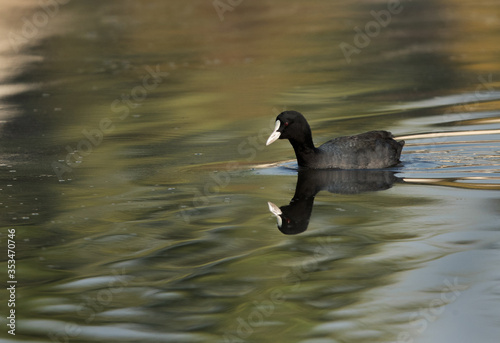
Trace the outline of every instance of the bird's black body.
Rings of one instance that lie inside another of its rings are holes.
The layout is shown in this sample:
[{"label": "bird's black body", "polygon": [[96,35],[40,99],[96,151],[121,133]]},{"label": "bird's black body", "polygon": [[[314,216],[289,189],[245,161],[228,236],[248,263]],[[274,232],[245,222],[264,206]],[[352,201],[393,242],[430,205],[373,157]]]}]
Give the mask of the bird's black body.
[{"label": "bird's black body", "polygon": [[286,111],[278,115],[275,130],[268,139],[267,146],[277,139],[288,139],[294,149],[299,167],[317,169],[379,169],[393,166],[400,163],[400,155],[405,142],[394,140],[392,134],[386,131],[372,131],[357,135],[340,137],[330,140],[318,147],[314,147],[310,127],[303,115],[295,111]]}]

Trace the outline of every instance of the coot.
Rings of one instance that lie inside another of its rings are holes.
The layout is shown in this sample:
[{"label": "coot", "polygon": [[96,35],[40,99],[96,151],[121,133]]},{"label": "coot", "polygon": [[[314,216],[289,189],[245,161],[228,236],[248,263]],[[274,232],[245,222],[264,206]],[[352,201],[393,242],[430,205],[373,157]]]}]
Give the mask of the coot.
[{"label": "coot", "polygon": [[316,148],[313,143],[310,126],[302,114],[296,111],[285,111],[277,116],[276,124],[273,132],[265,144],[269,145],[278,139],[288,139],[294,149],[299,167],[315,169],[379,169],[397,165],[405,142],[394,140],[392,133],[385,131],[372,131],[357,135],[340,137],[330,140]]}]

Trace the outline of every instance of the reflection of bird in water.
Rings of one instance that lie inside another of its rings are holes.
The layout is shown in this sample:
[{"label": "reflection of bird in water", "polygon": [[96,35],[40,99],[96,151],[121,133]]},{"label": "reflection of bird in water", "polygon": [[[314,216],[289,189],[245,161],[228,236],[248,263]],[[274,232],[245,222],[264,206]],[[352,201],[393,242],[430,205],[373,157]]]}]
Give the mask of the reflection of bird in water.
[{"label": "reflection of bird in water", "polygon": [[279,207],[268,201],[269,210],[277,217],[277,224],[280,231],[285,234],[297,234],[303,232],[307,229],[312,211],[315,195],[322,190],[326,190],[332,193],[345,194],[355,194],[364,192],[384,190],[391,188],[394,183],[401,180],[395,176],[393,171],[385,170],[322,170],[300,169],[298,172],[298,178],[295,193],[289,205]]},{"label": "reflection of bird in water", "polygon": [[338,137],[327,142],[316,148],[313,143],[310,125],[301,113],[294,111],[285,111],[278,115],[274,131],[268,139],[266,145],[270,144],[279,139],[288,139],[293,146],[299,167],[315,169],[376,169],[390,167],[398,164],[404,142],[394,140],[392,134],[386,131],[372,131],[353,136]]}]

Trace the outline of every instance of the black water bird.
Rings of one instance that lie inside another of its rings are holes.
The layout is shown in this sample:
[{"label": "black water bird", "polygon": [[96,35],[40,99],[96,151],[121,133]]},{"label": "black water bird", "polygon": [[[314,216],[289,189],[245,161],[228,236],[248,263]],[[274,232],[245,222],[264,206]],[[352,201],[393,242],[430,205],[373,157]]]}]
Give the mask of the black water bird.
[{"label": "black water bird", "polygon": [[274,130],[265,144],[269,145],[278,139],[288,139],[294,149],[299,167],[314,169],[379,169],[394,166],[400,163],[400,155],[405,142],[395,140],[390,132],[384,131],[371,131],[357,135],[340,137],[330,140],[318,147],[314,146],[310,127],[304,116],[296,111],[285,111],[277,116]]}]

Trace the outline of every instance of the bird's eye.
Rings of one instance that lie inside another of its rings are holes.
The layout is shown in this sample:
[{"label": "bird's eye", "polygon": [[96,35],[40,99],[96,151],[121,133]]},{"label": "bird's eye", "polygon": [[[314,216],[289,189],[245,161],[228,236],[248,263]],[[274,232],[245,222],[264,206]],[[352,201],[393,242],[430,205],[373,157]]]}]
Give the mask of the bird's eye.
[{"label": "bird's eye", "polygon": [[285,122],[284,125],[287,126],[289,125],[289,122]]}]

